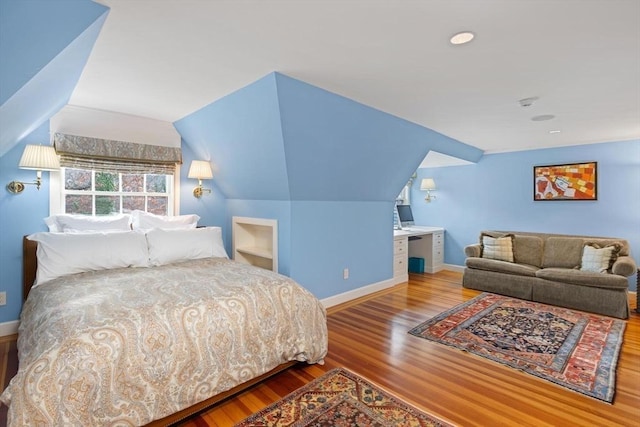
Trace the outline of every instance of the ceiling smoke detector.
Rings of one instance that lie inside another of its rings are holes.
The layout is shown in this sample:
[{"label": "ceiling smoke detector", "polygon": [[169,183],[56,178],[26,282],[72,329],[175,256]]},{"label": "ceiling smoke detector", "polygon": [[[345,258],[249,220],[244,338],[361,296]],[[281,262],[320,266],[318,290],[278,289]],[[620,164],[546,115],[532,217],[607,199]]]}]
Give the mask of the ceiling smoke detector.
[{"label": "ceiling smoke detector", "polygon": [[546,115],[541,115],[535,116],[530,119],[533,121],[544,121],[551,120],[555,118],[555,116],[550,114],[544,114]]},{"label": "ceiling smoke detector", "polygon": [[530,107],[533,103],[539,99],[539,97],[531,97],[527,98],[521,99],[517,102],[523,107]]}]

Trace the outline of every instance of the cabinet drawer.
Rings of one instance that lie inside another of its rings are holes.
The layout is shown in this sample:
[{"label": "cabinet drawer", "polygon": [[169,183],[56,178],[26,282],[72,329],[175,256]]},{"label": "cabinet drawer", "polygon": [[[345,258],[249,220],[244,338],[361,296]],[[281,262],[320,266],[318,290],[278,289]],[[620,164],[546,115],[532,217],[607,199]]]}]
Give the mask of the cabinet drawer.
[{"label": "cabinet drawer", "polygon": [[405,237],[401,238],[394,239],[394,255],[405,254],[408,252],[408,239]]},{"label": "cabinet drawer", "polygon": [[434,233],[433,238],[433,246],[434,248],[439,247],[441,248],[443,246],[444,240],[444,233],[440,232],[438,233]]},{"label": "cabinet drawer", "polygon": [[408,262],[408,258],[404,255],[396,255],[395,257],[394,255],[393,274],[395,276],[407,273],[408,269],[407,262]]}]

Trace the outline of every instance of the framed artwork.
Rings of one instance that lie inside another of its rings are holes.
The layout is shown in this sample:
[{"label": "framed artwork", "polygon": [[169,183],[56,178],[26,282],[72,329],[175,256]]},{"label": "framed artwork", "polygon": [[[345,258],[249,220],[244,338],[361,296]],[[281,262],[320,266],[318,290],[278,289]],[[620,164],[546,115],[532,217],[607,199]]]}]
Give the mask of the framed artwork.
[{"label": "framed artwork", "polygon": [[597,200],[597,162],[586,162],[584,163],[579,163],[555,165],[534,166],[533,170],[534,178],[534,191],[533,195],[534,201],[556,201],[560,200],[581,201],[592,201]]}]

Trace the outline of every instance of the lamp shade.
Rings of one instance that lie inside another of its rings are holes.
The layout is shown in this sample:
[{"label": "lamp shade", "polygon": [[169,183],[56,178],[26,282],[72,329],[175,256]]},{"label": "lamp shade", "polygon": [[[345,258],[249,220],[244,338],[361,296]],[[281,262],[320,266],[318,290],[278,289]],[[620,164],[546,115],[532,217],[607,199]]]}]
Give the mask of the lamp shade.
[{"label": "lamp shade", "polygon": [[211,165],[209,161],[193,160],[191,163],[188,174],[188,178],[203,179],[212,179],[213,177]]},{"label": "lamp shade", "polygon": [[45,171],[54,171],[60,169],[60,165],[58,157],[53,146],[33,145],[26,145],[18,166],[22,169],[38,170]]},{"label": "lamp shade", "polygon": [[430,190],[434,190],[437,188],[436,187],[434,179],[430,178],[426,178],[422,179],[420,189],[423,191]]}]

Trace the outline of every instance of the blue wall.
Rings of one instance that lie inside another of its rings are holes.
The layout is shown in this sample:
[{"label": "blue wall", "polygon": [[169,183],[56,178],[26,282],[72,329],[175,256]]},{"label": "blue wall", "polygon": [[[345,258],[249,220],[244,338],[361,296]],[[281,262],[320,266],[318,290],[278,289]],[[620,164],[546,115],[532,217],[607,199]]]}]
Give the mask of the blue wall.
[{"label": "blue wall", "polygon": [[271,200],[288,200],[289,194],[285,154],[282,144],[282,135],[278,102],[275,83],[275,76],[272,74],[221,99],[174,123],[174,125],[185,141],[193,150],[201,155],[210,156],[215,166],[215,182],[226,197],[232,199]]},{"label": "blue wall", "polygon": [[426,128],[281,74],[275,73],[282,125],[282,132],[291,200],[358,201],[393,201],[428,152],[432,150],[471,161],[478,161],[483,151]]},{"label": "blue wall", "polygon": [[[474,161],[483,154],[480,150],[415,124],[278,73],[273,73],[174,123],[188,146],[212,159],[218,171],[215,178],[216,184],[226,198],[226,236],[229,237],[232,215],[278,219],[279,239],[279,271],[290,276],[321,298],[337,294],[392,278],[392,206],[397,194],[430,149]],[[207,221],[209,214],[195,206],[193,210]],[[350,279],[343,279],[343,268],[350,268]]]},{"label": "blue wall", "polygon": [[[413,211],[417,223],[444,227],[446,231],[445,246],[445,263],[464,266],[464,246],[477,242],[480,230],[495,229],[620,237],[629,240],[635,262],[640,264],[640,140],[627,141],[485,155],[476,165],[423,169],[419,169],[412,191]],[[585,162],[597,161],[598,201],[571,201],[533,202],[533,166],[541,165]],[[437,200],[427,204],[423,200],[425,194],[419,190],[420,179],[433,176],[437,185]],[[631,289],[635,289],[635,280],[632,276],[630,283]]]},{"label": "blue wall", "polygon": [[0,105],[4,103],[39,72],[94,22],[109,9],[90,0],[21,0],[0,0],[0,57],[3,61],[0,76]]},{"label": "blue wall", "polygon": [[41,1],[37,0],[24,1],[0,0],[0,56],[2,63],[0,70],[0,156],[46,121],[68,102],[108,13],[108,8],[88,0]]},{"label": "blue wall", "polygon": [[43,172],[43,183],[39,191],[34,185],[27,185],[23,193],[16,195],[12,194],[5,190],[4,186],[11,181],[16,180],[27,182],[35,182],[36,172],[31,170],[22,170],[17,167],[26,144],[48,144],[49,138],[49,122],[47,121],[6,154],[0,158],[0,184],[3,188],[0,192],[0,291],[7,291],[7,306],[0,306],[0,323],[18,319],[22,304],[22,239],[24,235],[48,230],[42,218],[49,216],[49,172]]},{"label": "blue wall", "polygon": [[[393,202],[345,202],[293,201],[292,206],[291,236],[292,240],[291,269],[291,277],[309,289],[319,298],[324,298],[392,278],[393,243],[392,220]],[[349,279],[343,279],[343,268],[349,268]]]}]

